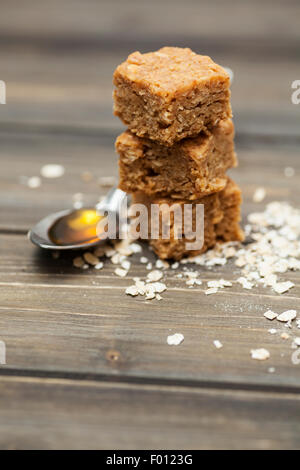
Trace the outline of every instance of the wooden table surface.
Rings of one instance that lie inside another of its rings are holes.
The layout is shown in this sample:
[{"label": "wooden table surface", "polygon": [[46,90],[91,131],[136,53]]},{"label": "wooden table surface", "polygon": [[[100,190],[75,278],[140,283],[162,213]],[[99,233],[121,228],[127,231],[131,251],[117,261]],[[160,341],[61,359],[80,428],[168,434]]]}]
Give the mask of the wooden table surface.
[{"label": "wooden table surface", "polygon": [[[121,123],[112,115],[111,78],[114,68],[133,50],[153,50],[164,45],[188,46],[235,70],[232,98],[237,133],[236,143],[240,164],[233,174],[242,188],[244,197],[243,214],[245,222],[248,212],[262,210],[267,202],[287,200],[299,208],[300,159],[299,144],[300,107],[291,103],[291,82],[300,78],[299,61],[300,35],[299,24],[300,2],[274,0],[243,2],[228,0],[192,1],[84,0],[54,0],[50,2],[2,0],[0,20],[0,79],[7,83],[7,105],[0,105],[1,165],[0,186],[0,339],[6,343],[8,364],[0,366],[0,448],[17,448],[192,449],[247,449],[300,448],[300,367],[291,363],[291,343],[268,333],[269,324],[262,315],[265,310],[300,309],[300,275],[296,272],[287,275],[297,285],[286,294],[280,296],[267,289],[244,290],[238,285],[215,296],[205,296],[202,288],[190,290],[169,271],[166,275],[168,287],[161,302],[128,297],[124,292],[134,276],[145,276],[145,270],[134,254],[132,267],[126,279],[116,278],[113,265],[107,262],[103,271],[74,269],[70,254],[57,260],[32,246],[25,237],[28,229],[41,218],[51,212],[71,207],[73,193],[82,192],[85,204],[94,204],[106,190],[98,186],[97,179],[102,176],[117,176],[117,157],[114,152],[114,139],[122,129]],[[62,178],[42,181],[41,187],[32,190],[20,182],[20,177],[39,175],[41,166],[47,163],[61,163],[67,171]],[[233,265],[200,270],[200,279],[233,278]],[[268,362],[251,360],[250,349],[264,347],[272,353]],[[165,341],[170,331],[183,333],[186,341],[178,347],[169,347]],[[252,201],[254,190],[260,186],[267,188],[267,199],[259,204]],[[284,176],[284,167],[294,167],[296,176],[289,178]],[[93,174],[93,180],[85,183],[80,175],[87,171]],[[213,345],[213,339],[220,339],[225,346],[219,351]],[[143,253],[153,260],[153,254],[145,248]],[[272,374],[267,371],[272,365],[277,370]]]}]

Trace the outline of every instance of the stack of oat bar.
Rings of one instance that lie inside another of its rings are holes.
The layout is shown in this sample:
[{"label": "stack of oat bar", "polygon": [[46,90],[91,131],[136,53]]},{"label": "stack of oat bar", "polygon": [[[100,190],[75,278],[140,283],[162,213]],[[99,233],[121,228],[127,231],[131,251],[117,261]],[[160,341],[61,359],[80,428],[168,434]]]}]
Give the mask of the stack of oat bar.
[{"label": "stack of oat bar", "polygon": [[161,259],[170,258],[179,259],[186,255],[197,254],[211,248],[219,241],[242,240],[243,234],[239,226],[240,216],[241,192],[238,186],[226,176],[226,170],[237,165],[236,155],[234,151],[234,130],[230,102],[230,78],[223,68],[213,62],[209,57],[198,55],[186,48],[165,47],[156,52],[143,54],[136,52],[131,54],[125,62],[118,66],[114,74],[114,112],[130,128],[116,139],[116,149],[120,156],[120,188],[133,196],[133,202],[143,203],[148,207],[152,204],[159,204],[162,208],[175,204],[204,204],[204,244],[202,248],[193,252],[187,251],[185,238],[175,239],[171,220],[171,236],[168,240],[161,237],[149,241],[154,250]]}]

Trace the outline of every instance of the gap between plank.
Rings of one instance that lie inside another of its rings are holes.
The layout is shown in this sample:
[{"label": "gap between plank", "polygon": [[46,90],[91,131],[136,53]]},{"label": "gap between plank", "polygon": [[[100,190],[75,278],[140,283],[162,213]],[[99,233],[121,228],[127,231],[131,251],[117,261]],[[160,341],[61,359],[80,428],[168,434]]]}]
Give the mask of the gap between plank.
[{"label": "gap between plank", "polygon": [[[53,285],[38,283],[10,282],[0,282],[0,286],[13,287],[31,287],[52,288],[83,289],[88,289],[105,290],[105,289],[112,290],[114,289],[117,290],[123,289],[127,286],[114,286],[92,285],[85,285],[55,284],[51,284]],[[223,294],[231,294],[243,296],[255,296],[259,295],[260,297],[277,299],[281,296],[260,293],[240,292],[227,292],[224,290]],[[167,290],[170,291],[187,292],[191,292],[191,289],[187,288],[173,287],[168,287]],[[297,300],[298,297],[285,296],[281,298],[283,298],[286,300]],[[199,289],[195,292],[203,293],[206,289]],[[111,278],[116,280],[119,278]],[[128,281],[131,279],[127,277]]]},{"label": "gap between plank", "polygon": [[0,235],[16,235],[27,236],[28,232],[28,230],[27,229],[17,228],[12,229],[7,227],[3,227],[1,228],[0,229]]},{"label": "gap between plank", "polygon": [[[125,129],[121,127],[102,128],[83,126],[69,125],[57,125],[48,123],[43,124],[16,122],[1,122],[1,129],[0,134],[16,134],[18,135],[23,132],[27,134],[46,135],[53,135],[96,138],[107,139],[107,145],[112,145],[112,141]],[[235,136],[235,142],[245,145],[251,144],[252,145],[259,143],[266,143],[270,145],[275,144],[291,144],[297,146],[300,144],[300,135],[296,133],[294,134],[276,133],[276,134],[264,132],[260,133],[250,132],[237,132]]]},{"label": "gap between plank", "polygon": [[75,372],[59,371],[30,370],[14,368],[6,368],[0,367],[0,382],[2,377],[12,377],[16,379],[28,379],[32,380],[37,379],[75,381],[79,383],[88,381],[92,382],[110,384],[116,385],[121,384],[129,386],[149,386],[164,387],[167,389],[174,387],[179,387],[192,390],[210,390],[223,392],[238,391],[251,392],[286,395],[287,394],[295,394],[300,400],[300,384],[296,386],[291,385],[287,386],[274,384],[263,384],[245,383],[225,381],[220,382],[209,380],[203,380],[179,379],[155,377],[132,376],[101,374]]},{"label": "gap between plank", "polygon": [[[89,379],[78,380],[70,378],[58,378],[26,376],[1,375],[0,373],[0,381],[5,378],[6,382],[11,382],[34,383],[41,384],[41,382],[46,385],[61,385],[83,387],[98,387],[99,385],[103,388],[127,389],[152,392],[155,391],[171,393],[183,393],[196,394],[207,393],[211,391],[216,394],[229,397],[233,390],[221,390],[202,387],[195,388],[187,387],[183,384],[177,385],[165,385],[128,382],[105,381],[101,382]],[[265,398],[265,391],[237,390],[235,391],[246,394],[250,393],[255,393],[258,397]],[[293,399],[300,400],[299,393],[288,392],[283,394],[286,399]],[[269,392],[269,398],[278,398],[278,393],[274,392]]]},{"label": "gap between plank", "polygon": [[[135,31],[116,35],[114,31],[102,33],[99,30],[99,34],[91,34],[84,36],[72,35],[66,36],[58,33],[55,37],[44,37],[38,34],[28,35],[22,34],[0,34],[0,39],[1,47],[17,48],[38,50],[42,52],[55,53],[81,54],[84,52],[91,55],[102,51],[109,52],[120,52],[124,51],[124,55],[132,50],[136,50],[136,45],[138,42],[140,50],[155,50],[160,48],[162,44],[170,44],[174,43],[174,34],[167,33],[159,35],[159,37],[147,36],[143,34],[138,34],[138,38]],[[286,39],[284,42],[282,37],[277,36],[261,38],[246,37],[240,37],[238,41],[235,36],[227,36],[226,40],[205,35],[187,35],[183,33],[176,35],[175,39],[177,47],[186,47],[187,43],[191,49],[198,50],[200,43],[202,50],[209,50],[211,54],[221,53],[224,55],[228,53],[233,54],[240,54],[241,50],[247,50],[247,56],[258,58],[257,51],[259,47],[260,58],[281,56],[287,58],[294,59],[298,58],[299,48],[299,40]]]}]

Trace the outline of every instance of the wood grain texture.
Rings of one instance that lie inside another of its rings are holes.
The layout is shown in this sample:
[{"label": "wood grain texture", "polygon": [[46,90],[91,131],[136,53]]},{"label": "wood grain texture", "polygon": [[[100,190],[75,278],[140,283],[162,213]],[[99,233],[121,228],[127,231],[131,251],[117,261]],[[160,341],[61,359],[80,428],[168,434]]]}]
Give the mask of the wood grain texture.
[{"label": "wood grain texture", "polygon": [[[296,273],[288,276],[297,286],[287,294],[282,296],[275,295],[271,289],[256,288],[250,292],[243,290],[237,283],[230,289],[213,296],[204,295],[205,286],[190,290],[181,279],[176,279],[174,270],[165,274],[165,281],[169,288],[163,295],[164,300],[160,302],[128,297],[124,291],[136,276],[143,277],[147,274],[144,266],[138,263],[138,256],[133,257],[133,267],[126,279],[117,278],[114,273],[115,266],[107,262],[103,271],[97,273],[92,269],[83,273],[71,266],[71,255],[57,261],[31,247],[23,236],[4,236],[0,238],[2,249],[0,253],[0,320],[1,338],[7,345],[7,365],[4,371],[24,370],[28,374],[32,373],[71,374],[96,377],[100,380],[110,376],[118,380],[170,381],[184,381],[196,385],[209,383],[213,386],[222,387],[300,389],[300,369],[291,362],[291,345],[280,338],[279,333],[287,330],[278,322],[273,325],[262,316],[269,307],[275,311],[298,308],[300,292],[300,276]],[[199,267],[199,277],[204,281],[223,277],[229,280],[237,278],[234,267],[230,264],[225,267],[211,270]],[[271,351],[271,360],[259,364],[251,359],[249,350],[264,347]],[[167,346],[166,340],[168,335],[176,332],[183,333],[186,341],[178,348]],[[217,338],[224,344],[223,350],[217,350],[212,343]],[[268,330],[271,326],[278,328],[278,335],[270,335]],[[276,366],[276,374],[267,373],[269,366]],[[145,254],[152,260],[153,255],[145,250]],[[114,350],[118,356],[114,359]]]},{"label": "wood grain texture", "polygon": [[[270,326],[286,332],[285,326],[268,322],[263,316],[265,310],[300,309],[300,273],[288,273],[296,287],[280,297],[268,289],[256,288],[246,293],[238,284],[213,296],[205,296],[202,286],[190,290],[172,271],[164,274],[168,287],[162,302],[127,297],[124,292],[134,276],[146,276],[136,254],[128,278],[117,278],[112,265],[107,261],[102,271],[79,271],[72,267],[72,253],[57,260],[31,246],[25,233],[39,219],[51,212],[71,207],[73,193],[82,192],[86,205],[92,205],[108,190],[98,185],[99,176],[117,176],[117,158],[112,144],[123,126],[112,114],[112,75],[114,68],[134,50],[148,51],[167,45],[189,46],[198,52],[210,55],[218,62],[233,69],[232,99],[237,131],[236,143],[241,166],[230,174],[241,185],[244,197],[243,222],[250,212],[263,210],[266,202],[285,199],[299,208],[299,130],[300,120],[299,107],[291,103],[291,82],[299,78],[299,2],[295,0],[275,0],[239,2],[233,0],[187,1],[93,0],[54,0],[50,2],[1,0],[0,45],[1,79],[7,83],[7,105],[0,108],[0,340],[5,341],[7,349],[7,365],[0,366],[0,448],[24,449],[86,448],[155,449],[295,449],[300,447],[299,410],[300,368],[291,362],[291,343],[268,333]],[[43,180],[40,188],[31,190],[19,178],[39,175],[41,166],[47,163],[61,163],[66,169],[65,177],[55,180]],[[230,262],[226,267],[200,270],[200,278],[205,281],[222,277],[233,281],[238,275]],[[250,359],[250,349],[266,346],[272,355],[268,361],[260,363]],[[166,339],[171,332],[182,332],[186,339],[178,348],[167,346]],[[266,187],[267,199],[258,205],[252,201],[253,193],[258,186]],[[294,178],[283,177],[286,166],[296,169]],[[82,175],[86,170],[92,174],[92,180],[84,183]],[[217,350],[212,343],[217,338],[224,344],[223,349]],[[153,261],[153,254],[145,247],[143,252]],[[275,373],[267,372],[274,365]]]},{"label": "wood grain texture", "polygon": [[100,384],[95,382],[49,379],[5,378],[1,377],[0,382],[1,401],[0,408],[0,445],[2,449],[202,449],[299,449],[299,396],[291,394],[267,394],[237,391],[231,392],[202,389],[195,390],[184,387],[168,387],[143,385]]},{"label": "wood grain texture", "polygon": [[259,43],[261,47],[270,40],[269,47],[275,49],[279,44],[284,45],[288,42],[293,43],[300,38],[297,20],[300,12],[298,0],[285,0],[283,9],[281,0],[272,0],[244,2],[238,2],[234,0],[215,0],[207,1],[187,0],[183,3],[179,0],[154,0],[150,2],[137,0],[114,0],[113,4],[108,0],[97,1],[87,0],[83,3],[79,0],[52,0],[51,5],[42,3],[37,0],[27,0],[26,5],[15,0],[2,0],[3,15],[0,20],[1,32],[4,37],[35,40],[69,40],[69,48],[74,40],[77,47],[79,38],[84,44],[84,40],[96,41],[106,38],[105,49],[115,45],[119,50],[121,39],[131,40],[133,44],[144,44],[154,40],[165,40],[176,37],[179,41],[183,39],[190,40],[208,38],[212,41],[216,40],[221,44],[234,39],[236,49],[239,50],[245,38],[255,47]]},{"label": "wood grain texture", "polygon": [[[101,195],[105,194],[107,188],[100,187],[98,181],[100,176],[115,176],[117,181],[118,169],[117,156],[114,150],[114,139],[117,134],[102,132],[99,136],[87,135],[68,135],[61,133],[27,133],[22,131],[18,133],[1,132],[1,148],[0,161],[4,170],[0,175],[0,230],[16,230],[26,232],[40,219],[53,212],[72,207],[74,194],[79,192],[84,195],[84,202],[87,206],[95,204]],[[244,216],[253,211],[262,210],[267,202],[274,200],[287,200],[296,205],[299,199],[298,176],[300,169],[299,146],[296,142],[270,138],[265,141],[251,138],[241,138],[238,134],[236,147],[240,163],[238,168],[232,171],[231,176],[242,186],[244,201],[243,212]],[[48,163],[59,163],[65,166],[66,172],[64,177],[53,180],[43,179],[41,188],[31,189],[20,182],[20,177],[24,176],[28,177],[38,175],[42,166]],[[266,187],[268,198],[260,205],[252,203],[252,197],[255,189],[260,186]],[[292,178],[284,178],[284,168],[288,166],[293,167],[296,173]],[[82,174],[87,171],[91,173],[92,179],[89,183],[82,181]]]},{"label": "wood grain texture", "polygon": [[75,132],[91,129],[96,130],[107,128],[118,131],[120,124],[111,114],[112,74],[116,66],[134,50],[154,50],[164,45],[190,46],[198,52],[210,55],[218,62],[233,69],[235,76],[232,92],[233,107],[239,132],[298,135],[300,119],[297,107],[291,103],[291,83],[298,78],[298,56],[300,37],[298,24],[299,12],[299,3],[294,0],[284,1],[284,8],[280,0],[237,2],[233,0],[215,0],[211,2],[190,0],[185,2],[167,0],[150,2],[134,0],[127,1],[117,0],[113,5],[107,0],[98,1],[56,0],[50,5],[34,0],[25,3],[5,0],[1,4],[0,41],[1,79],[6,81],[8,106],[0,108],[0,123],[15,128],[16,124],[57,127],[71,129]]},{"label": "wood grain texture", "polygon": [[[7,82],[7,106],[0,106],[0,122],[2,129],[6,126],[16,132],[21,125],[58,129],[80,134],[91,131],[95,134],[104,129],[112,130],[118,133],[122,127],[121,122],[112,113],[112,74],[117,65],[124,60],[133,49],[131,46],[124,50],[120,49],[110,52],[106,50],[80,51],[70,51],[58,53],[30,48],[15,47],[11,50],[2,46],[0,41],[0,58],[2,66],[1,79]],[[297,61],[284,56],[270,57],[267,62],[262,54],[255,57],[255,73],[249,72],[249,57],[247,52],[239,54],[233,53],[231,48],[224,52],[206,49],[205,53],[209,54],[218,62],[233,69],[235,76],[232,88],[232,103],[238,131],[246,134],[299,135],[300,120],[298,107],[291,103],[291,83],[298,78],[299,70]],[[204,52],[199,46],[194,48],[199,53]]]}]

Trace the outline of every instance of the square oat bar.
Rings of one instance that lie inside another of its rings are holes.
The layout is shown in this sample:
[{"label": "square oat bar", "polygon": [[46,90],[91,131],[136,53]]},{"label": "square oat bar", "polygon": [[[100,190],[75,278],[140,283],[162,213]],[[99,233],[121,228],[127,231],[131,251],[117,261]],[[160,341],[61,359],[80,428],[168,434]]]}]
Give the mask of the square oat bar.
[{"label": "square oat bar", "polygon": [[116,141],[116,149],[120,156],[119,165],[120,181],[119,188],[128,193],[133,193],[140,191],[150,196],[159,193],[163,196],[169,196],[174,199],[187,199],[192,200],[224,189],[227,182],[226,170],[237,165],[236,155],[234,151],[234,127],[231,120],[227,119],[219,122],[210,132],[203,132],[199,136],[182,140],[171,147],[167,147],[148,139],[140,138],[128,131],[120,135]]},{"label": "square oat bar", "polygon": [[230,77],[222,67],[213,62],[211,58],[207,56],[198,55],[187,48],[165,47],[158,51],[144,54],[137,52],[132,53],[127,60],[117,67],[114,74],[114,111],[136,136],[147,138],[169,146],[184,138],[196,136],[201,132],[214,126],[221,120],[232,117],[230,102]]},{"label": "square oat bar", "polygon": [[[170,198],[155,197],[151,198],[142,193],[137,193],[133,195],[133,204],[144,204],[147,208],[148,212],[149,238],[151,233],[150,214],[151,204],[158,204],[161,208],[161,219],[159,223],[159,230],[160,236],[156,239],[150,239],[150,244],[153,248],[155,253],[162,259],[172,259],[179,260],[185,256],[194,256],[202,253],[215,246],[217,242],[241,241],[245,238],[239,224],[241,217],[240,213],[241,197],[241,193],[240,188],[229,178],[226,187],[220,192],[206,196],[192,203],[193,225],[195,222],[196,204],[204,204],[204,243],[201,249],[192,251],[186,249],[187,238],[177,239],[174,236],[174,219],[170,217],[168,207],[176,203],[182,206],[186,203],[191,203],[191,201],[180,200],[175,201]],[[170,229],[170,239],[165,239],[161,236],[163,224],[167,224]]]}]

